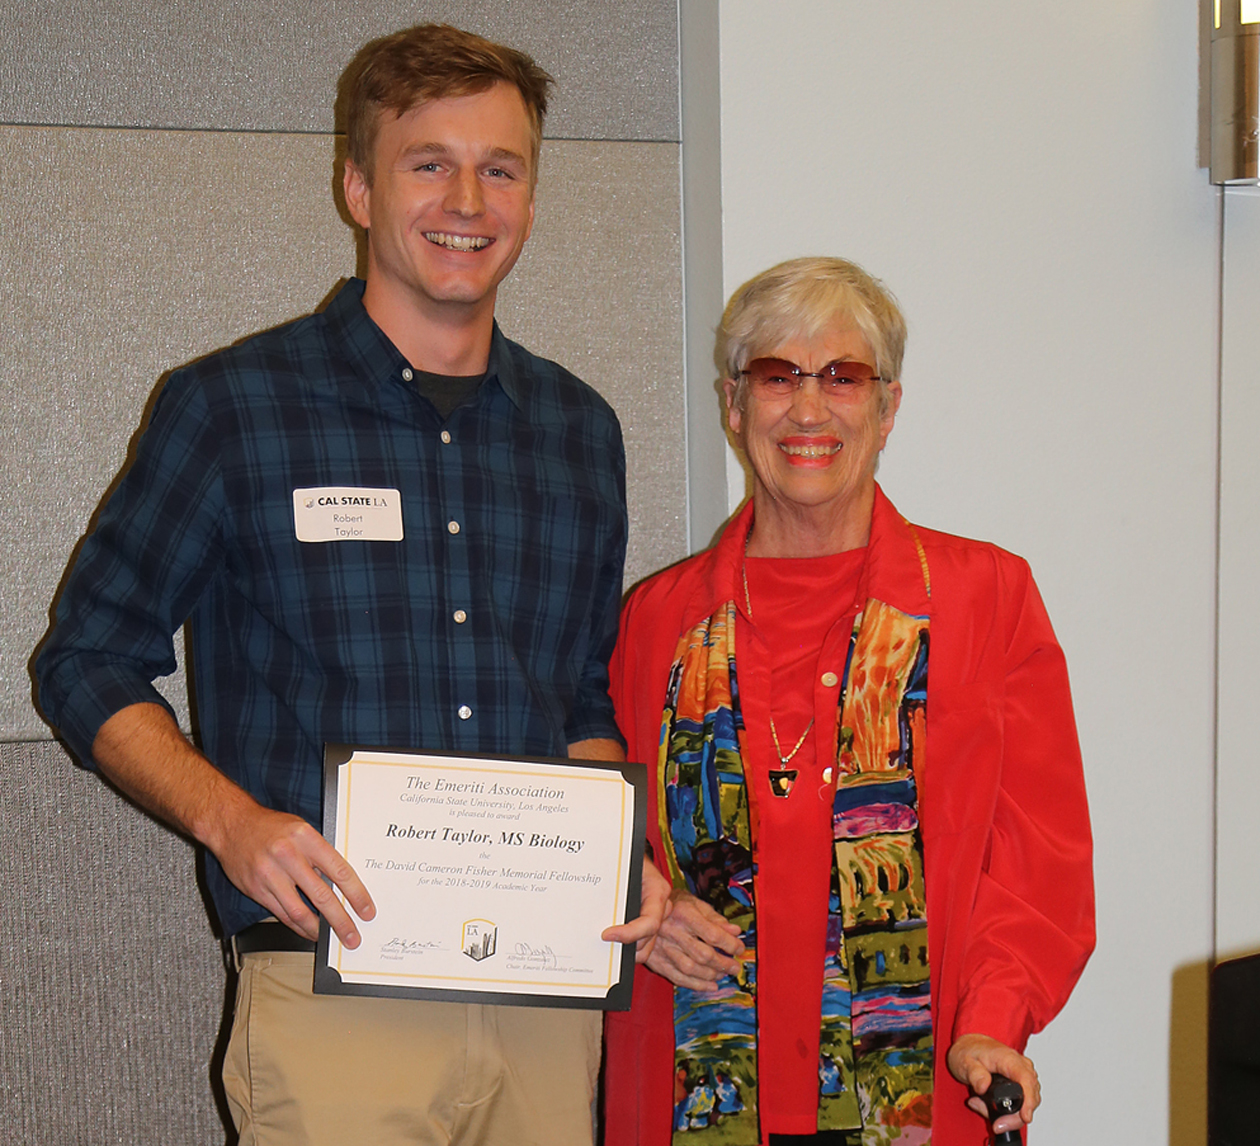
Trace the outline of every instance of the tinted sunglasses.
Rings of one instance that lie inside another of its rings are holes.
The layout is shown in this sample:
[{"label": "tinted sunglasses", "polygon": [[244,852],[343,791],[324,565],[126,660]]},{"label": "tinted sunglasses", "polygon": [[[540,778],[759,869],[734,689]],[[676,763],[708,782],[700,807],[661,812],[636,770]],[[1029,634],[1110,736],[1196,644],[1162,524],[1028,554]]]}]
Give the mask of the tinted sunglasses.
[{"label": "tinted sunglasses", "polygon": [[818,372],[803,371],[799,366],[785,359],[764,357],[754,359],[740,372],[741,376],[747,377],[755,394],[764,398],[782,398],[791,396],[803,385],[806,378],[818,378],[821,390],[829,396],[850,395],[856,394],[868,383],[882,381],[873,367],[866,363],[850,360],[836,360],[828,363]]}]

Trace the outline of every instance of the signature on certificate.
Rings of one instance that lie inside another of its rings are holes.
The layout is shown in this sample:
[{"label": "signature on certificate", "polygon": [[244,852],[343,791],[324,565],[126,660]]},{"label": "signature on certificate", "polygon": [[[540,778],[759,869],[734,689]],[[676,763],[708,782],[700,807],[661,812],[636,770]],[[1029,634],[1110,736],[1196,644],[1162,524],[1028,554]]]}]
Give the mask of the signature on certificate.
[{"label": "signature on certificate", "polygon": [[441,944],[434,940],[415,940],[393,937],[381,945],[380,952],[381,956],[398,958],[407,955],[418,955],[423,954],[430,950],[441,950]]},{"label": "signature on certificate", "polygon": [[523,942],[517,942],[513,954],[516,961],[536,969],[555,970],[558,965],[558,958],[549,946],[535,947]]}]

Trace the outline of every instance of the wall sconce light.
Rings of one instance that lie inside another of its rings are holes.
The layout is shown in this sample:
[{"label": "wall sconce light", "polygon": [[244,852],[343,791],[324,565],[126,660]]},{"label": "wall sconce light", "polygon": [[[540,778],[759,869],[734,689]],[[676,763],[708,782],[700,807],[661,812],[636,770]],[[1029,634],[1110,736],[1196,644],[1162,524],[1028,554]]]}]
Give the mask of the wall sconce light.
[{"label": "wall sconce light", "polygon": [[1260,13],[1260,0],[1212,0],[1214,20],[1211,45],[1211,100],[1210,179],[1213,184],[1260,184]]}]

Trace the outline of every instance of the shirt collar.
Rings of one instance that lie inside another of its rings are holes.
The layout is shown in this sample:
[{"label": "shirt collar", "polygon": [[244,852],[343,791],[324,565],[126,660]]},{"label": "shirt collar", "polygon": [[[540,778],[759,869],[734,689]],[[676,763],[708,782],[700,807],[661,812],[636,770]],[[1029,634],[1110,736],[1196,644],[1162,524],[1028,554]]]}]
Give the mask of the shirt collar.
[{"label": "shirt collar", "polygon": [[[401,379],[402,370],[409,365],[404,356],[369,316],[362,301],[366,283],[360,279],[351,277],[335,295],[323,313],[335,340],[362,378],[378,387],[390,379]],[[495,321],[493,328],[486,379],[497,379],[506,396],[519,408],[524,398],[521,379],[510,345]]]},{"label": "shirt collar", "polygon": [[500,386],[507,397],[518,409],[522,407],[525,396],[521,376],[512,350],[512,346],[502,333],[496,320],[493,327],[487,374],[487,381],[497,378]]},{"label": "shirt collar", "polygon": [[366,282],[356,277],[345,282],[324,311],[324,317],[332,343],[345,357],[363,382],[379,389],[389,378],[400,378],[402,369],[408,365],[405,358],[369,316],[362,302]]}]

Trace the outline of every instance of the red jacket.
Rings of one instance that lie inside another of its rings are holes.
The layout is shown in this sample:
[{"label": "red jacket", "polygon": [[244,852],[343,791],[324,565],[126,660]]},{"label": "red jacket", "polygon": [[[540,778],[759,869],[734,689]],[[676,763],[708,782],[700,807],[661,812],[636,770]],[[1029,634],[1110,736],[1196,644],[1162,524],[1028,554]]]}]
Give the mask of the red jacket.
[{"label": "red jacket", "polygon": [[[926,762],[918,778],[925,867],[936,1057],[933,1146],[981,1146],[988,1141],[985,1122],[965,1107],[966,1090],[947,1073],[944,1057],[956,1036],[983,1033],[1019,1050],[1062,1009],[1094,946],[1092,839],[1065,662],[1026,562],[994,546],[907,525],[877,487],[863,591],[907,613],[931,617]],[[636,588],[626,605],[611,668],[613,696],[630,759],[645,762],[655,777],[666,680],[681,633],[731,598],[742,604],[741,563],[752,504],[731,522],[714,548],[669,568]],[[673,1084],[672,986],[640,966],[631,1012],[609,1014],[606,1026],[606,1146],[668,1146],[671,1133]],[[649,787],[648,835],[658,854],[661,849],[654,777]],[[753,675],[740,660],[741,692],[750,695]],[[923,546],[930,582],[928,593],[916,536]],[[826,639],[847,641],[847,630]]]}]

